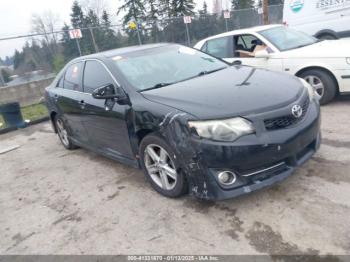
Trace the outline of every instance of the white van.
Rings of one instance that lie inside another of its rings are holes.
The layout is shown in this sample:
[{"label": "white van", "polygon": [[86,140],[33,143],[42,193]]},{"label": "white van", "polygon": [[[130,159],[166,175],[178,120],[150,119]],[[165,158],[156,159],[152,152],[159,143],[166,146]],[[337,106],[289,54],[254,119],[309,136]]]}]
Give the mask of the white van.
[{"label": "white van", "polygon": [[285,0],[283,14],[283,22],[289,26],[303,32],[321,39],[336,39],[350,36],[350,0]]}]

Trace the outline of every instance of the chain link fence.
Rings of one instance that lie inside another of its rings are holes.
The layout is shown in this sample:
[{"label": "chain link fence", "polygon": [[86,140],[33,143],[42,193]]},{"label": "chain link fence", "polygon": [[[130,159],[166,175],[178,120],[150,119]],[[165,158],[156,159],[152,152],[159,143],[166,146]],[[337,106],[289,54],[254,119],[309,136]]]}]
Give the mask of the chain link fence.
[{"label": "chain link fence", "polygon": [[[173,42],[192,46],[198,41],[209,36],[233,30],[255,26],[263,24],[263,17],[258,9],[241,9],[243,10],[230,11],[224,18],[224,12],[217,14],[196,15],[191,18],[191,23],[184,24],[184,17],[179,17],[160,20],[146,21],[136,21],[133,28],[118,24],[99,26],[88,26],[80,28],[81,38],[71,39],[70,34],[72,28],[66,27],[62,30],[4,38],[0,38],[0,48],[3,43],[21,38],[27,41],[22,50],[17,52],[11,59],[0,64],[0,105],[10,102],[20,102],[22,108],[38,103],[38,110],[43,116],[42,103],[42,95],[47,82],[52,80],[56,73],[70,60],[79,56],[132,45],[156,43],[161,42]],[[269,23],[282,23],[283,5],[269,6]],[[0,129],[7,126],[0,113]],[[35,114],[36,108],[32,108],[32,119],[24,119],[29,120],[38,119]]]}]

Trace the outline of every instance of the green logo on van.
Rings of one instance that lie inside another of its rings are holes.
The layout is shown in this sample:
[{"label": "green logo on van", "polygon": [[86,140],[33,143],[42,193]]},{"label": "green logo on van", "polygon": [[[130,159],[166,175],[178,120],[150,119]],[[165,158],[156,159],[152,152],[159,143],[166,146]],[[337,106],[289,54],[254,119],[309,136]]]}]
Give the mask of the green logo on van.
[{"label": "green logo on van", "polygon": [[304,4],[304,0],[291,0],[290,3],[290,7],[292,11],[296,13],[297,12],[298,12],[303,8]]}]

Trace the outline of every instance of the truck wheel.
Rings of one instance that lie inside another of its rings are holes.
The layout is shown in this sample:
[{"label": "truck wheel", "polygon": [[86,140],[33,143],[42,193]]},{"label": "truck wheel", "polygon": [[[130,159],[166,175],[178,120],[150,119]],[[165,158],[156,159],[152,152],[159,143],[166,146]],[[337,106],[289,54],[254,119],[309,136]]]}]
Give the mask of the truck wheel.
[{"label": "truck wheel", "polygon": [[302,78],[315,88],[316,92],[319,94],[320,98],[320,104],[324,105],[328,103],[333,100],[337,93],[337,85],[333,78],[332,78],[330,74],[322,70],[317,69],[313,69],[305,71],[299,76]]}]

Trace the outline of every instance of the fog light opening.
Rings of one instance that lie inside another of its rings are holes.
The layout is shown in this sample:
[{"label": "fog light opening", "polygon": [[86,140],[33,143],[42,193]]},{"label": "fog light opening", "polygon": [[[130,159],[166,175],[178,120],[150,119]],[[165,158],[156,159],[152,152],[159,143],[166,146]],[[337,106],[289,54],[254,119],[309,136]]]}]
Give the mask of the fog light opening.
[{"label": "fog light opening", "polygon": [[223,171],[217,174],[218,180],[221,184],[227,186],[231,185],[235,183],[237,179],[236,174],[230,171]]}]

